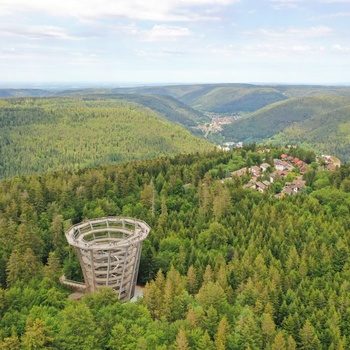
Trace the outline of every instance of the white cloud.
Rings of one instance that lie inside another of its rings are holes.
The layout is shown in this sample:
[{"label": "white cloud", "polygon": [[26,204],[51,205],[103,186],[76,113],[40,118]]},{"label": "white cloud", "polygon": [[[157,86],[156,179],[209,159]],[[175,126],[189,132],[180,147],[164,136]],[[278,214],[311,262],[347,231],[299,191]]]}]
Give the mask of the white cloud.
[{"label": "white cloud", "polygon": [[272,7],[277,10],[284,9],[291,9],[298,8],[301,2],[301,0],[270,0],[271,4]]},{"label": "white cloud", "polygon": [[4,37],[7,36],[7,37],[11,36],[24,37],[28,39],[38,40],[49,39],[62,39],[77,40],[83,37],[78,37],[70,34],[63,28],[55,26],[49,25],[39,25],[24,27],[26,26],[16,25],[17,26],[2,25],[0,28],[0,35]]},{"label": "white cloud", "polygon": [[3,0],[1,5],[2,7],[0,15],[6,15],[20,13],[35,13],[61,17],[73,16],[83,20],[94,19],[117,16],[138,20],[171,21],[175,21],[198,20],[202,17],[198,11],[191,11],[191,7],[201,7],[216,6],[220,5],[224,6],[239,2],[241,0],[165,0],[161,1],[157,0],[120,0],[116,1],[110,0],[85,0],[83,4],[80,0],[66,0],[54,1],[32,0],[30,2],[26,0]]},{"label": "white cloud", "polygon": [[28,32],[29,35],[36,39],[45,39],[49,38],[62,39],[79,39],[76,37],[72,36],[63,28],[58,27],[49,25],[44,26],[40,26],[39,25],[35,26],[30,26]]},{"label": "white cloud", "polygon": [[321,2],[326,3],[350,3],[350,0],[321,0]]},{"label": "white cloud", "polygon": [[275,30],[265,29],[259,29],[259,33],[267,37],[271,37],[280,38],[284,37],[291,38],[312,38],[329,36],[333,33],[332,29],[326,26],[314,26],[316,27],[300,28],[292,28]]},{"label": "white cloud", "polygon": [[145,41],[176,41],[179,39],[190,36],[192,34],[191,33],[188,28],[182,27],[171,26],[161,25],[155,25],[146,35],[144,38]]},{"label": "white cloud", "polygon": [[344,17],[348,17],[350,16],[350,12],[338,12],[334,13],[330,13],[323,15],[321,15],[310,18],[310,20],[314,20],[331,19]]},{"label": "white cloud", "polygon": [[332,51],[340,53],[350,53],[350,46],[344,46],[337,44],[332,46]]}]

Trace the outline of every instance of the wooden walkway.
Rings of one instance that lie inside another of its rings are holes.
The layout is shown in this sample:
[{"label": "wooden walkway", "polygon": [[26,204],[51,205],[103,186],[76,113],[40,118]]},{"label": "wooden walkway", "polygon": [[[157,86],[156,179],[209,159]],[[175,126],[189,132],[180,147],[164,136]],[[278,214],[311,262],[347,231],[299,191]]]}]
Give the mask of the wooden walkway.
[{"label": "wooden walkway", "polygon": [[85,283],[81,282],[74,281],[66,279],[65,275],[62,275],[59,280],[62,284],[67,286],[68,287],[73,289],[77,289],[86,290],[86,286]]}]

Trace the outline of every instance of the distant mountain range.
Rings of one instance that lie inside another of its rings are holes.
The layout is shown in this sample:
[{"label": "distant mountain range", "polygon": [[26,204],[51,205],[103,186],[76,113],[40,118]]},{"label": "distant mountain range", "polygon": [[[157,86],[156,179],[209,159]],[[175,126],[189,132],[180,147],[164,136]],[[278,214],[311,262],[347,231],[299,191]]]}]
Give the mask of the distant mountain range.
[{"label": "distant mountain range", "polygon": [[[285,85],[221,84],[193,84],[185,85],[151,86],[102,89],[79,89],[56,92],[34,89],[0,89],[0,97],[19,97],[23,96],[42,97],[53,95],[57,97],[72,97],[86,99],[97,99],[125,101],[146,107],[158,113],[160,118],[183,126],[199,137],[204,135],[195,126],[211,122],[210,118],[203,113],[208,112],[223,116],[228,115],[239,115],[238,119],[227,125],[222,125],[218,139],[226,141],[241,141],[245,143],[258,142],[289,143],[301,145],[307,148],[311,148],[318,152],[331,153],[336,155],[344,161],[350,161],[350,128],[349,126],[350,86]],[[213,128],[216,132],[219,128]]]}]

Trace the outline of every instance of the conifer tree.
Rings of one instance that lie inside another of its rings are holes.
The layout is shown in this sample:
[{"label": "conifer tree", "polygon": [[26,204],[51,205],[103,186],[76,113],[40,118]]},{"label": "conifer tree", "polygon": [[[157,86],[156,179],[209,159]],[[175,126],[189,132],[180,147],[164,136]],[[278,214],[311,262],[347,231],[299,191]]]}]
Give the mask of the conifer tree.
[{"label": "conifer tree", "polygon": [[30,279],[36,276],[41,272],[42,268],[42,267],[37,258],[34,254],[33,250],[31,248],[27,248],[22,256],[23,262],[22,280],[25,282],[29,282]]},{"label": "conifer tree", "polygon": [[176,337],[175,343],[174,346],[174,350],[188,350],[190,349],[187,338],[185,332],[181,329],[180,329]]},{"label": "conifer tree", "polygon": [[306,350],[317,350],[322,349],[322,347],[314,328],[309,320],[307,319],[303,327],[300,331],[300,335],[301,343],[300,341],[301,349]]},{"label": "conifer tree", "polygon": [[224,316],[219,323],[217,332],[215,335],[215,345],[217,350],[224,350],[228,347],[226,347],[227,339],[229,331],[229,325],[226,316]]},{"label": "conifer tree", "polygon": [[264,337],[264,341],[265,345],[270,343],[272,340],[275,333],[276,326],[271,315],[268,313],[269,314],[264,314],[261,327],[262,328],[262,332]]},{"label": "conifer tree", "polygon": [[271,349],[274,350],[287,350],[286,345],[286,344],[283,333],[280,331],[279,331],[276,336],[272,344]]},{"label": "conifer tree", "polygon": [[193,307],[190,307],[187,314],[186,319],[187,323],[189,327],[189,328],[193,328],[197,327],[198,323],[198,319],[197,314]]},{"label": "conifer tree", "polygon": [[194,268],[192,264],[188,269],[187,274],[187,289],[189,293],[189,294],[194,295],[197,291],[197,282],[198,284],[197,277],[197,273],[195,268]]},{"label": "conifer tree", "polygon": [[287,343],[287,350],[295,350],[297,349],[297,345],[295,341],[292,336],[288,336]]},{"label": "conifer tree", "polygon": [[44,267],[44,276],[53,280],[58,283],[58,280],[62,272],[62,269],[60,265],[60,261],[55,252],[50,252],[48,258],[47,263]]},{"label": "conifer tree", "polygon": [[197,348],[199,350],[214,350],[215,348],[214,344],[210,337],[210,336],[207,330],[206,330],[204,334],[200,339],[198,343]]},{"label": "conifer tree", "polygon": [[20,253],[16,250],[14,250],[11,254],[6,267],[7,276],[7,280],[6,281],[8,286],[10,287],[14,285],[16,281],[20,279],[22,276],[22,269],[23,271],[22,262],[22,258]]}]

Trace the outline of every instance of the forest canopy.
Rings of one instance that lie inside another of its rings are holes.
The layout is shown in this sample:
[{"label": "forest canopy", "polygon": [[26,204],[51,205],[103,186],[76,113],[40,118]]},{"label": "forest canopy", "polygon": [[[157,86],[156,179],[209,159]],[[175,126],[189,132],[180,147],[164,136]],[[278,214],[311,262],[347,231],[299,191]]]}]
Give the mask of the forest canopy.
[{"label": "forest canopy", "polygon": [[[10,178],[0,183],[0,281],[0,349],[234,349],[347,349],[350,345],[350,271],[349,248],[350,166],[344,164],[334,172],[311,169],[307,193],[277,199],[272,192],[264,194],[242,186],[249,176],[228,178],[227,174],[248,165],[259,165],[267,155],[258,152],[256,145],[229,152],[215,151],[102,166],[98,168]],[[88,218],[111,215],[136,217],[149,223],[152,230],[143,247],[138,283],[144,286],[144,298],[135,303],[120,304],[114,291],[106,290],[84,296],[80,302],[67,299],[69,291],[59,284],[58,277],[64,272],[68,278],[78,280],[82,278],[76,256],[65,240],[64,233],[69,226]],[[278,158],[289,150],[277,147],[270,149],[269,157]]]},{"label": "forest canopy", "polygon": [[[168,122],[164,115],[136,103],[122,100],[70,97],[72,98],[24,98],[0,100],[0,179],[36,173],[41,174],[48,171],[62,170],[71,171],[111,163],[145,159],[213,149],[213,145],[203,139],[196,137],[179,125]],[[176,111],[172,113],[180,118]]]}]

